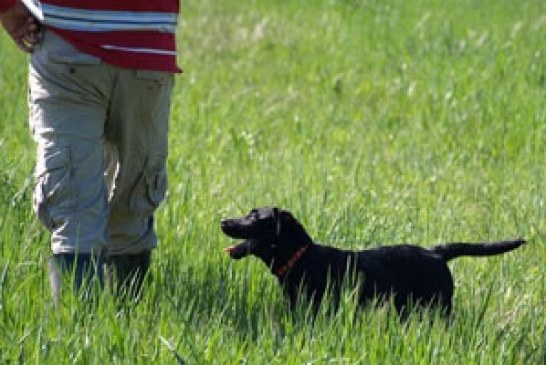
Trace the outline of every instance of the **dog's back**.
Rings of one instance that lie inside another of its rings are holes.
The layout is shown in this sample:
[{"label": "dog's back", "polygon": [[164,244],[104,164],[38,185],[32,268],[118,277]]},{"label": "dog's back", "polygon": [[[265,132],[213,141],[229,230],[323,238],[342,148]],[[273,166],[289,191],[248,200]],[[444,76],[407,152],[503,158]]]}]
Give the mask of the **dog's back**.
[{"label": "dog's back", "polygon": [[364,304],[375,298],[386,299],[392,296],[396,308],[399,312],[409,303],[425,305],[438,305],[448,312],[450,311],[453,291],[453,280],[449,269],[445,261],[427,249],[412,245],[396,245],[394,246],[385,246],[358,252],[357,271],[363,273],[364,279],[361,283],[360,303]]}]

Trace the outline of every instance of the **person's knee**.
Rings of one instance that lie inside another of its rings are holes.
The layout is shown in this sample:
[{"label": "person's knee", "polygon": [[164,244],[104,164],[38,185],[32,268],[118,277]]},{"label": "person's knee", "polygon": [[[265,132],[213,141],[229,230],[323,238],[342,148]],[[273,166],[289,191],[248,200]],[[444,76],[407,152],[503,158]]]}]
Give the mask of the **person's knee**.
[{"label": "person's knee", "polygon": [[88,145],[78,151],[76,147],[58,142],[40,150],[35,170],[36,182],[33,197],[33,208],[39,220],[52,234],[52,249],[54,254],[62,252],[78,252],[82,253],[97,252],[106,244],[107,238],[108,206],[105,183],[101,173],[102,157],[95,154],[85,159],[79,158],[83,154],[87,156]]}]

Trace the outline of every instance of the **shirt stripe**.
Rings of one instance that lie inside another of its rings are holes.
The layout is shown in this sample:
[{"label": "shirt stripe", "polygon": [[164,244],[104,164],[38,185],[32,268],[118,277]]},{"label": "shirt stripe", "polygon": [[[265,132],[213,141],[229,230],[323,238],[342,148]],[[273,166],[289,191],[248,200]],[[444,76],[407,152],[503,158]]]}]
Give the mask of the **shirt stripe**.
[{"label": "shirt stripe", "polygon": [[178,14],[172,13],[117,11],[91,10],[78,9],[61,7],[42,3],[43,22],[47,25],[53,26],[61,29],[94,32],[119,31],[132,31],[137,30],[166,32],[171,33],[176,33]]},{"label": "shirt stripe", "polygon": [[167,50],[161,49],[144,48],[128,47],[124,47],[112,45],[102,45],[101,47],[105,49],[123,51],[127,52],[144,53],[148,54],[169,55],[176,56],[178,52],[174,51]]},{"label": "shirt stripe", "polygon": [[114,22],[94,21],[79,19],[68,19],[49,16],[45,13],[44,24],[61,29],[78,31],[95,32],[124,31],[155,31],[169,33],[176,33],[176,24],[164,24],[141,22],[136,23],[130,22]]},{"label": "shirt stripe", "polygon": [[157,12],[137,11],[124,11],[102,10],[93,10],[73,8],[69,8],[47,4],[42,4],[42,9],[44,13],[59,17],[72,18],[81,18],[90,20],[109,21],[144,21],[151,22],[153,21],[171,23],[176,23],[178,17],[176,13]]},{"label": "shirt stripe", "polygon": [[46,25],[68,30],[95,32],[120,31],[155,31],[171,33],[176,33],[178,17],[178,13],[137,11],[126,11],[94,10],[70,8],[41,3],[37,3],[31,0],[22,0],[37,19]]}]

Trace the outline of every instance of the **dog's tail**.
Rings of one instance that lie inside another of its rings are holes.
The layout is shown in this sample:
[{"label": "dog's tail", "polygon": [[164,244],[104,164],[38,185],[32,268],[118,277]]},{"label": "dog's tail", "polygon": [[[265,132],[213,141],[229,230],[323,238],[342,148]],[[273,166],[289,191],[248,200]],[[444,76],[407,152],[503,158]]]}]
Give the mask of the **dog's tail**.
[{"label": "dog's tail", "polygon": [[453,243],[436,246],[430,249],[435,254],[441,257],[446,262],[452,259],[462,256],[489,256],[501,254],[515,249],[526,243],[526,240],[520,238],[515,240],[485,243]]}]

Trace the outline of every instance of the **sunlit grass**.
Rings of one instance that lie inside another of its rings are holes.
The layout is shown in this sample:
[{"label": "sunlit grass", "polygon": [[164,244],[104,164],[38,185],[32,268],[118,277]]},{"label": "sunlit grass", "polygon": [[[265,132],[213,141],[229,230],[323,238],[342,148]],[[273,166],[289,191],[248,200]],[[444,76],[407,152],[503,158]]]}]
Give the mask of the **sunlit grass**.
[{"label": "sunlit grass", "polygon": [[[259,0],[248,2],[208,1],[184,3],[180,35],[180,62],[186,73],[177,79],[172,111],[169,168],[169,195],[158,213],[158,230],[161,240],[143,300],[138,306],[118,306],[107,292],[92,306],[67,295],[58,309],[52,306],[44,264],[49,253],[48,238],[31,213],[33,146],[27,126],[25,56],[19,54],[3,33],[0,37],[0,313],[0,363],[71,363],[170,364],[182,359],[190,364],[541,364],[545,359],[544,274],[546,231],[545,201],[546,161],[546,3],[539,0],[513,1],[295,1],[283,3]],[[527,246],[502,257],[482,259],[461,258],[451,264],[456,283],[453,322],[411,319],[403,325],[387,308],[356,310],[349,293],[337,315],[320,314],[313,323],[305,306],[289,314],[275,280],[258,260],[230,261],[221,249],[231,243],[219,230],[219,219],[268,203],[290,208],[317,241],[353,249],[408,242],[427,246],[438,242],[495,240],[522,236],[531,240]]]}]

